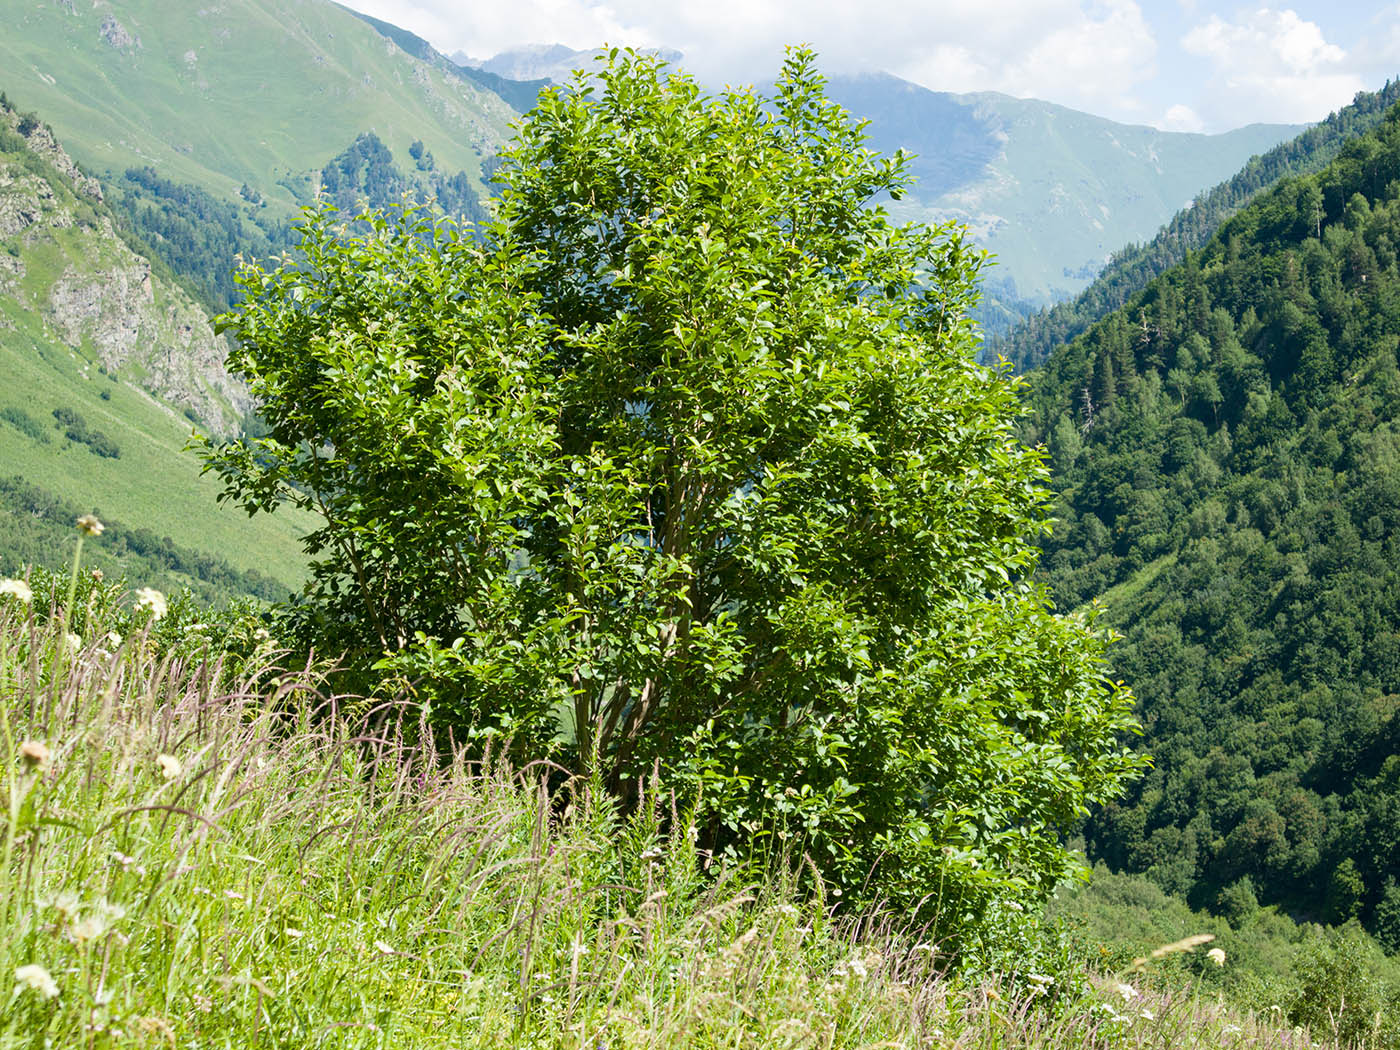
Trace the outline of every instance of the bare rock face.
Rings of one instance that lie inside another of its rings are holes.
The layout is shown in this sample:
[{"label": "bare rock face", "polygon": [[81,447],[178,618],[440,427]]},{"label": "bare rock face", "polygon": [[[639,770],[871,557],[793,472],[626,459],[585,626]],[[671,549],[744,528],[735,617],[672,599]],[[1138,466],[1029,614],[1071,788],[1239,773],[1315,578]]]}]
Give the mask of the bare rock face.
[{"label": "bare rock face", "polygon": [[10,171],[0,166],[0,237],[9,237],[26,231],[40,222],[51,208],[54,197],[53,190],[44,179],[32,174]]},{"label": "bare rock face", "polygon": [[125,376],[141,375],[141,386],[176,406],[190,409],[214,431],[225,434],[238,426],[240,414],[250,406],[247,392],[223,369],[228,344],[213,331],[203,310],[177,290],[162,286],[158,295],[148,261],[127,251],[115,264],[95,271],[71,265],[50,288],[45,314],[67,344],[77,346],[87,342],[96,350],[100,363],[110,372]]}]

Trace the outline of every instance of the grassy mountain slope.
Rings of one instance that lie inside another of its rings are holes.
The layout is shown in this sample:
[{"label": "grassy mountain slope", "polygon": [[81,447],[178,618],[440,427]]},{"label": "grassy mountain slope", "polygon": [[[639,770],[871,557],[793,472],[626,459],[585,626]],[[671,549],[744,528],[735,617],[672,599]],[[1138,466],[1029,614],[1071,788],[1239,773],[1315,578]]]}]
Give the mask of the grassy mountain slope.
[{"label": "grassy mountain slope", "polygon": [[[0,376],[0,570],[13,571],[23,562],[64,557],[62,547],[44,549],[56,530],[69,537],[75,507],[123,523],[130,535],[115,527],[109,549],[127,552],[165,586],[189,582],[206,595],[252,590],[285,592],[304,573],[296,522],[249,522],[241,513],[215,507],[216,482],[198,477],[199,463],[182,451],[194,420],[225,432],[239,425],[247,396],[222,368],[226,344],[212,332],[206,314],[179,288],[163,278],[115,233],[113,218],[90,184],[66,176],[61,152],[41,127],[30,135],[50,152],[41,156],[19,132],[19,114],[4,111],[0,116]],[[258,573],[267,580],[234,580],[229,571]]]},{"label": "grassy mountain slope", "polygon": [[1335,161],[1316,175],[1286,180],[1225,222],[1213,239],[1033,371],[1027,439],[1047,441],[1060,500],[1043,570],[1062,608],[1113,595],[1106,615],[1125,632],[1114,667],[1137,691],[1155,768],[1123,802],[1096,816],[1087,829],[1091,852],[1116,868],[1142,872],[1198,906],[1227,909],[1274,902],[1301,916],[1337,923],[1357,917],[1392,951],[1400,950],[1400,617],[1400,110],[1391,109],[1378,129],[1349,141]]},{"label": "grassy mountain slope", "polygon": [[1091,285],[1070,301],[1061,302],[1022,321],[1014,329],[988,341],[985,355],[989,361],[1005,356],[1018,371],[1025,371],[1045,359],[1054,347],[1077,336],[1105,314],[1121,306],[1153,278],[1182,261],[1188,251],[1201,248],[1222,223],[1257,194],[1287,176],[1313,173],[1332,161],[1350,138],[1375,127],[1400,96],[1400,81],[1392,81],[1378,92],[1360,93],[1353,102],[1296,137],[1250,160],[1241,171],[1196,199],[1162,227],[1150,242],[1131,244],[1117,252]]},{"label": "grassy mountain slope", "polygon": [[466,170],[480,191],[480,161],[496,151],[514,114],[497,94],[409,55],[350,12],[325,0],[228,0],[213,6],[182,0],[115,0],[99,5],[71,3],[25,4],[8,15],[0,44],[0,68],[5,69],[8,89],[50,121],[78,161],[94,173],[152,165],[166,178],[194,184],[226,200],[246,183],[275,205],[288,210],[310,193],[309,175],[365,131],[374,131],[397,156],[405,156],[412,141],[423,140],[446,170]]}]

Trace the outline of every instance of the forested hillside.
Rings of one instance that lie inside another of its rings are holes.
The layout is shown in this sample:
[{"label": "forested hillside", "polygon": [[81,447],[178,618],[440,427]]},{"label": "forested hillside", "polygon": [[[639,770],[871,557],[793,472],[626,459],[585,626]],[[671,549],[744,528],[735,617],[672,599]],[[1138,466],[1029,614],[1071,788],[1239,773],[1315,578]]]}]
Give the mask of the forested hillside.
[{"label": "forested hillside", "polygon": [[1348,143],[1334,162],[1316,175],[1286,180],[1228,221],[1208,244],[1049,359],[1032,380],[1026,438],[1046,441],[1060,499],[1042,570],[1063,609],[1102,598],[1109,618],[1125,632],[1113,668],[1137,691],[1155,768],[1123,802],[1100,811],[1086,827],[1091,854],[1226,913],[1247,913],[1257,902],[1281,904],[1297,915],[1338,923],[1357,916],[1392,950],[1400,947],[1400,753],[1400,125],[1400,110],[1392,109],[1377,129]]},{"label": "forested hillside", "polygon": [[1250,160],[1241,171],[1184,207],[1149,242],[1129,245],[1116,252],[1092,284],[1073,298],[1064,300],[1021,321],[1010,332],[992,332],[983,355],[987,361],[1005,357],[1021,373],[1043,361],[1055,347],[1070,340],[1143,289],[1150,280],[1183,261],[1188,251],[1201,249],[1222,223],[1260,192],[1286,177],[1314,173],[1332,161],[1350,139],[1376,126],[1400,96],[1400,81],[1388,82],[1380,91],[1359,93],[1353,102],[1299,135]]}]

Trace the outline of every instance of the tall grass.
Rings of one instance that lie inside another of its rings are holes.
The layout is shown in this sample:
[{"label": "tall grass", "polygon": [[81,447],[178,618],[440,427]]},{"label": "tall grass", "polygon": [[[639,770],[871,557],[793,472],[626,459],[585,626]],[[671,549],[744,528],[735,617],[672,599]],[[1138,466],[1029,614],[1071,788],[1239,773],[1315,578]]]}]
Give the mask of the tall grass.
[{"label": "tall grass", "polygon": [[652,803],[625,820],[587,783],[549,788],[546,765],[517,769],[435,745],[406,707],[326,697],[314,672],[276,668],[266,647],[236,670],[220,656],[162,643],[150,613],[89,600],[81,614],[86,640],[74,647],[63,628],[78,619],[46,605],[41,591],[30,604],[0,592],[0,738],[4,775],[0,926],[0,1047],[477,1047],[664,1048],[773,1047],[1305,1047],[1306,1036],[1180,993],[1166,994],[1099,979],[1057,998],[1051,975],[1011,984],[940,977],[931,950],[889,916],[840,917],[821,895],[798,896],[782,876],[751,881],[705,869],[671,800],[651,786]]}]

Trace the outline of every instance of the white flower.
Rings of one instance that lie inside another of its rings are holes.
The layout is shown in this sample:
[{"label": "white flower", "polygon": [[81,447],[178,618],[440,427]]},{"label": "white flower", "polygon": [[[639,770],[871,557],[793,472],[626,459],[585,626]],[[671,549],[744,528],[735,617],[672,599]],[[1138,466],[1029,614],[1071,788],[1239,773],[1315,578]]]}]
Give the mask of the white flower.
[{"label": "white flower", "polygon": [[158,590],[151,588],[141,588],[136,591],[136,604],[138,608],[147,608],[151,610],[153,620],[159,620],[167,614],[167,602],[164,594]]},{"label": "white flower", "polygon": [[383,940],[377,940],[374,942],[374,946],[381,954],[388,955],[392,955],[396,954],[395,950]]},{"label": "white flower", "polygon": [[59,988],[45,967],[35,964],[30,964],[16,968],[15,979],[18,986],[34,990],[43,998],[50,999],[59,996]]},{"label": "white flower", "polygon": [[104,642],[110,647],[114,649],[122,644],[123,639],[121,635],[114,631],[109,631],[104,637]]},{"label": "white flower", "polygon": [[32,600],[32,590],[24,580],[6,578],[0,581],[0,595],[9,594],[22,603],[29,604]]},{"label": "white flower", "polygon": [[1116,990],[1126,1003],[1138,997],[1139,993],[1134,987],[1123,983],[1119,983],[1114,986]]},{"label": "white flower", "polygon": [[88,537],[95,537],[101,535],[105,528],[104,524],[93,514],[86,514],[77,518],[75,526],[82,535]]},{"label": "white flower", "polygon": [[169,780],[179,778],[183,770],[181,762],[174,756],[167,754],[159,754],[156,759],[156,763],[160,768],[164,779]]},{"label": "white flower", "polygon": [[70,651],[75,653],[81,650],[83,644],[81,637],[77,634],[69,631],[65,636],[65,640]]},{"label": "white flower", "polygon": [[1211,949],[1206,953],[1208,958],[1218,966],[1222,968],[1226,960],[1226,954],[1223,949],[1217,947]]},{"label": "white flower", "polygon": [[1145,1008],[1140,1011],[1140,1018],[1150,1020],[1154,1020],[1155,1016],[1150,1009]]}]

